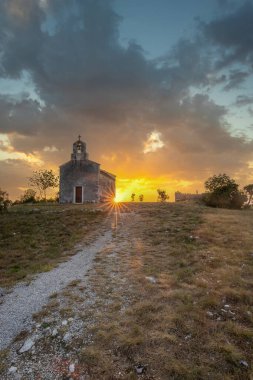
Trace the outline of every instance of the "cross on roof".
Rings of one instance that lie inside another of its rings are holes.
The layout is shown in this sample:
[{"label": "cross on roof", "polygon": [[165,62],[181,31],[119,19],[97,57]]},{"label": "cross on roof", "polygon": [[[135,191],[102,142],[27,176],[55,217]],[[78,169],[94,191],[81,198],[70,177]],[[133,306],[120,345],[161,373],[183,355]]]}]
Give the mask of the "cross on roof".
[{"label": "cross on roof", "polygon": [[78,135],[78,141],[82,141],[79,139],[81,139],[81,135]]}]

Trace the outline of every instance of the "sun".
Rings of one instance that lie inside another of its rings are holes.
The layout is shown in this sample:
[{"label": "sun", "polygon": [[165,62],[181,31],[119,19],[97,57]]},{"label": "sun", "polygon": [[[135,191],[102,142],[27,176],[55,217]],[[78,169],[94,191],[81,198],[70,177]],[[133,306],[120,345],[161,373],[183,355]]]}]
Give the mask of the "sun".
[{"label": "sun", "polygon": [[118,191],[117,191],[115,196],[113,200],[115,203],[119,203],[122,202],[123,198],[123,194],[122,194]]}]

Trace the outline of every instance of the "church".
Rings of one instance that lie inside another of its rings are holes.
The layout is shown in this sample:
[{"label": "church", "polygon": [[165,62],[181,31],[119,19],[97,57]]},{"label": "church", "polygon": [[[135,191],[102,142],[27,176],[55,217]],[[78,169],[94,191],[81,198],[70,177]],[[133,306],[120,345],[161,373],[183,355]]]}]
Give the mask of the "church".
[{"label": "church", "polygon": [[60,186],[59,203],[69,203],[82,204],[88,202],[104,202],[112,200],[115,196],[115,184],[116,176],[108,172],[101,169],[99,163],[89,160],[87,151],[86,150],[86,144],[81,140],[81,136],[79,136],[77,141],[73,145],[73,151],[71,155],[71,160],[60,166]]}]

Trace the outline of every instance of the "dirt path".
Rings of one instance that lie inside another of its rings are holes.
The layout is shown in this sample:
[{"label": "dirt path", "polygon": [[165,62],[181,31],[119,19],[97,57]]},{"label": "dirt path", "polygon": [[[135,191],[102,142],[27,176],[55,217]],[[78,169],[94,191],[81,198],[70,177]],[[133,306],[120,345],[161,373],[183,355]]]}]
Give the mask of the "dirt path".
[{"label": "dirt path", "polygon": [[[131,205],[117,219],[119,228],[115,228],[115,219],[108,218],[113,228],[87,249],[73,257],[59,273],[55,270],[45,275],[43,287],[34,294],[31,289],[36,288],[37,280],[27,287],[21,287],[22,299],[11,316],[13,305],[20,296],[18,288],[5,299],[11,300],[8,309],[5,305],[5,320],[0,322],[1,328],[4,323],[8,328],[1,334],[9,341],[15,337],[6,350],[0,351],[0,378],[4,380],[119,380],[190,378],[213,379],[241,379],[250,380],[252,376],[252,241],[252,213],[204,209],[198,205],[156,204]],[[32,302],[39,307],[36,315],[30,315],[36,311],[30,306]],[[49,287],[48,296],[42,299]],[[16,318],[20,326],[16,330]],[[23,328],[19,336],[14,335]],[[70,263],[77,260],[75,266]]]},{"label": "dirt path", "polygon": [[16,336],[24,329],[29,328],[33,314],[41,310],[42,307],[47,304],[51,295],[62,290],[72,281],[80,279],[84,279],[88,271],[92,267],[92,263],[95,256],[111,239],[111,231],[107,231],[101,236],[90,246],[82,249],[79,253],[71,257],[68,261],[61,264],[56,268],[49,272],[39,274],[28,286],[24,284],[18,285],[14,287],[12,292],[5,294],[2,298],[2,303],[0,306],[0,349],[6,348]]}]

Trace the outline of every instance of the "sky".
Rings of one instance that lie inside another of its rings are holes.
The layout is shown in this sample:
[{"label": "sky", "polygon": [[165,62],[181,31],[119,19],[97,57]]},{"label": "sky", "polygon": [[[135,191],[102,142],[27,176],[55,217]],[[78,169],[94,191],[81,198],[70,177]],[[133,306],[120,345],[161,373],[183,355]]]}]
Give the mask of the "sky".
[{"label": "sky", "polygon": [[119,200],[130,200],[131,193],[143,194],[146,201],[156,200],[158,188],[166,190],[173,202],[175,192],[202,192],[204,181],[213,174],[226,173],[243,186],[253,181],[253,1],[231,0],[66,0],[1,0],[0,5],[0,188],[8,191],[11,199],[17,199],[28,187],[28,178],[34,170],[53,169],[57,174],[59,165],[69,160],[73,143],[79,134],[86,143],[90,158],[101,164],[102,168],[117,175],[117,191]]}]

